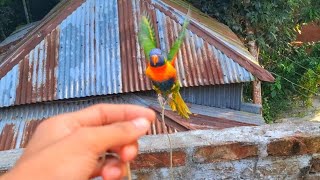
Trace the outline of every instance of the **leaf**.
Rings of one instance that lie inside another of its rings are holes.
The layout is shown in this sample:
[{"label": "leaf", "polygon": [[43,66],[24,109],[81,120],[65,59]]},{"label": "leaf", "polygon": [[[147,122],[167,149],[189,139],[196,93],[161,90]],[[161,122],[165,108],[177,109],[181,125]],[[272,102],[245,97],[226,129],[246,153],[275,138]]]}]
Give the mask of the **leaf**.
[{"label": "leaf", "polygon": [[275,84],[278,90],[281,90],[281,84],[279,83],[277,83]]}]

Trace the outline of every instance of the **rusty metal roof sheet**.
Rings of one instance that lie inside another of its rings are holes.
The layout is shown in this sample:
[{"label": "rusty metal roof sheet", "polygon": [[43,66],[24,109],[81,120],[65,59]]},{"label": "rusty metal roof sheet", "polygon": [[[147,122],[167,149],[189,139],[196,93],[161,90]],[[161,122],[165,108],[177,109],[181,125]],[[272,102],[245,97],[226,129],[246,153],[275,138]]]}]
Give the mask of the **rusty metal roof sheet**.
[{"label": "rusty metal roof sheet", "polygon": [[[152,124],[147,134],[150,135],[162,134],[167,132],[172,133],[190,130],[201,129],[220,129],[241,126],[252,126],[258,124],[253,121],[251,123],[251,119],[255,119],[256,115],[251,114],[251,117],[247,112],[247,117],[242,114],[242,121],[232,120],[239,117],[243,112],[229,110],[227,114],[221,115],[227,110],[190,104],[192,112],[197,113],[192,115],[189,121],[183,119],[175,113],[167,110],[165,112],[165,126],[162,122],[160,115],[160,110],[158,106],[152,103],[156,100],[155,99],[151,100],[149,98],[142,98],[132,94],[125,95],[103,96],[91,98],[51,102],[47,103],[41,103],[3,108],[0,109],[0,151],[25,147],[36,128],[41,122],[44,119],[63,113],[76,111],[92,105],[100,103],[123,104],[135,104],[150,107],[157,112],[157,121]],[[211,114],[204,111],[206,109],[210,109]],[[242,122],[248,120],[250,122]],[[196,110],[200,108],[202,110]]]},{"label": "rusty metal roof sheet", "polygon": [[0,48],[9,44],[18,40],[22,38],[35,26],[40,22],[37,21],[35,22],[33,22],[22,27],[18,29],[11,34],[7,38],[0,42]]},{"label": "rusty metal roof sheet", "polygon": [[0,41],[0,63],[2,58],[1,57],[4,57],[8,51],[9,51],[14,48],[15,48],[15,46],[22,38],[26,36],[28,32],[34,28],[39,23],[38,21],[26,25],[15,31],[8,37],[1,42]]},{"label": "rusty metal roof sheet", "polygon": [[[139,45],[137,36],[140,13],[146,11],[151,15],[155,28],[160,47],[164,50],[168,49],[180,30],[184,15],[178,10],[159,0],[118,0],[111,0],[107,1],[99,0],[87,0],[83,4],[82,0],[72,0],[73,2],[65,1],[57,9],[64,13],[53,13],[42,21],[22,42],[18,48],[7,56],[4,62],[0,64],[0,92],[7,93],[0,98],[0,107],[64,99],[150,90],[152,85],[143,72],[146,67],[144,54]],[[254,80],[253,74],[257,76],[267,76],[267,72],[244,56],[245,50],[238,48],[231,48],[236,44],[228,41],[220,34],[199,23],[193,18],[178,57],[177,66],[179,79],[183,87],[245,82]],[[235,36],[228,31],[227,37],[229,36],[238,43]]]},{"label": "rusty metal roof sheet", "polygon": [[[224,118],[212,117],[204,115],[198,114],[194,114],[190,115],[190,119],[186,120],[182,118],[178,114],[174,112],[169,110],[165,110],[165,123],[166,125],[174,127],[177,132],[184,131],[202,129],[222,129],[241,126],[255,126],[257,125],[253,124],[241,122],[230,120]],[[158,113],[158,121],[160,122],[162,121],[160,116],[161,112],[161,108],[155,106],[151,106],[151,109],[156,110],[154,111]]]},{"label": "rusty metal roof sheet", "polygon": [[91,99],[72,101],[56,102],[36,104],[33,105],[19,106],[7,108],[0,108],[0,151],[18,148],[24,148],[31,137],[37,126],[44,119],[63,113],[76,111],[84,108],[94,104],[103,103],[122,104],[130,102],[122,97],[118,96],[114,96],[110,97],[96,97]]},{"label": "rusty metal roof sheet", "polygon": [[[200,114],[204,115],[208,117],[214,117],[223,119],[227,119],[233,121],[252,124],[260,125],[265,124],[263,118],[261,114],[252,114],[252,113],[235,110],[230,109],[226,108],[221,108],[211,107],[204,105],[202,105],[187,103],[191,112],[195,114]],[[141,104],[150,107],[158,107],[159,105],[158,100],[154,97],[152,97],[144,95],[138,95],[133,94],[135,100]],[[166,106],[166,110],[170,110],[170,106]]]}]

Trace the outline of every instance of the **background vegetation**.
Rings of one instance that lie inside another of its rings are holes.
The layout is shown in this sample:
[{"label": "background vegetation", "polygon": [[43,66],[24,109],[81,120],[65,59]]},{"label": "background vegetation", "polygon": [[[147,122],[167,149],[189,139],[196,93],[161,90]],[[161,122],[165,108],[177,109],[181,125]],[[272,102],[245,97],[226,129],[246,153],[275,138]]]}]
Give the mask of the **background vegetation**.
[{"label": "background vegetation", "polygon": [[[319,92],[320,76],[320,42],[311,43],[300,46],[295,46],[291,44],[296,38],[302,24],[312,22],[320,22],[320,4],[319,0],[273,0],[269,1],[253,0],[187,0],[200,9],[205,13],[217,19],[228,26],[249,46],[248,42],[256,42],[257,47],[259,54],[259,62],[274,75],[276,79],[275,83],[263,83],[263,114],[266,121],[271,122],[287,110],[297,106],[303,106],[307,107],[312,105],[312,97]],[[247,85],[246,93],[251,95],[252,86]],[[250,95],[245,99],[250,100]]]},{"label": "background vegetation", "polygon": [[[10,35],[13,31],[17,29],[23,25],[27,24],[29,19],[29,22],[32,22],[37,21],[43,18],[59,1],[60,0],[0,0],[0,42]],[[28,19],[26,16],[25,10],[27,13],[29,18]]]}]

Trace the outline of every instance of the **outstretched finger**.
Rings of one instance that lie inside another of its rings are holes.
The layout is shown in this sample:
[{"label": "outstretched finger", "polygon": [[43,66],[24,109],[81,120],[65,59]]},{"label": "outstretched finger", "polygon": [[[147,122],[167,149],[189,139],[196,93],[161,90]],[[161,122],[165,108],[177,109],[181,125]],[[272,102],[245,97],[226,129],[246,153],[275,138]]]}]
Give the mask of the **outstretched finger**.
[{"label": "outstretched finger", "polygon": [[94,127],[84,128],[79,129],[79,130],[71,135],[68,139],[68,144],[74,148],[79,145],[78,149],[82,149],[88,152],[88,149],[97,156],[115,147],[119,147],[131,144],[138,140],[139,137],[145,135],[150,126],[151,123],[152,122],[144,118],[139,118],[134,120],[116,123],[105,126]]},{"label": "outstretched finger", "polygon": [[122,121],[126,121],[141,117],[141,118],[145,118],[151,120],[155,118],[155,114],[152,110],[140,106],[132,105],[124,105],[104,104],[99,104],[87,108],[77,112],[69,113],[57,116],[52,119],[59,121],[63,121],[68,124],[75,125],[80,125],[81,127],[96,126],[106,125],[112,123]]}]

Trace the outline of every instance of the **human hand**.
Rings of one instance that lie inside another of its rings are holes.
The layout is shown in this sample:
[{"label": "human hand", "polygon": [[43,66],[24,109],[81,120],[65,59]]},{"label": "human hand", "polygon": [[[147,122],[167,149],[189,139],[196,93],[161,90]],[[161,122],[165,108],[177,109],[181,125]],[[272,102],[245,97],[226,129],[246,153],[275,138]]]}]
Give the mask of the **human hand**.
[{"label": "human hand", "polygon": [[[119,179],[125,175],[125,164],[135,158],[138,152],[138,138],[146,133],[150,126],[150,124],[155,118],[155,113],[148,109],[141,107],[130,105],[106,105],[102,104],[93,106],[77,112],[59,115],[46,120],[40,124],[15,167],[1,178],[6,179],[44,179],[48,180],[52,179],[85,180],[98,176],[102,176],[106,180]],[[107,161],[103,164],[98,162],[99,157],[107,151],[111,151],[117,153],[120,158]]]}]

